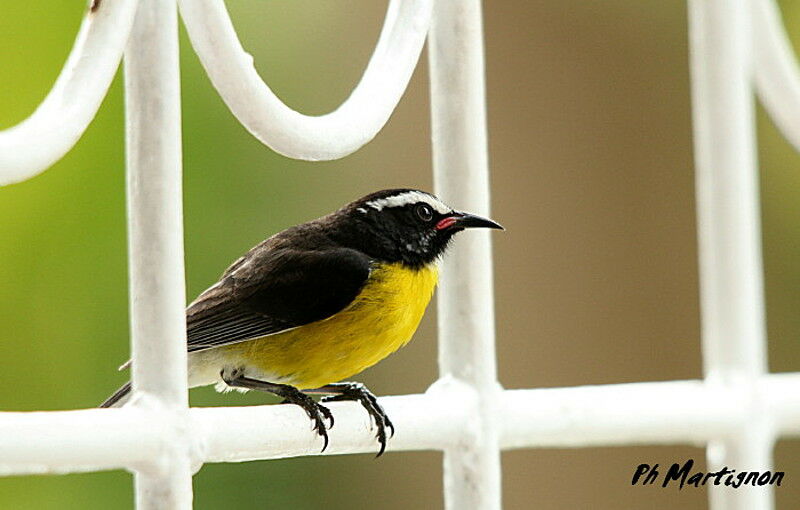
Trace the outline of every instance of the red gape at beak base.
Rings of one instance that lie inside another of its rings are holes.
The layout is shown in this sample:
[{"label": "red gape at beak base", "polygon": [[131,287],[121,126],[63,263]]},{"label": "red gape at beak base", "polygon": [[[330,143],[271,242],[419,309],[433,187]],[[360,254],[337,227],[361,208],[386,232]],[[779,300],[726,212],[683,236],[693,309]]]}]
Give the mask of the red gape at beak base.
[{"label": "red gape at beak base", "polygon": [[435,229],[438,230],[442,230],[448,228],[452,226],[456,223],[457,219],[456,217],[451,216],[442,219],[436,224]]}]

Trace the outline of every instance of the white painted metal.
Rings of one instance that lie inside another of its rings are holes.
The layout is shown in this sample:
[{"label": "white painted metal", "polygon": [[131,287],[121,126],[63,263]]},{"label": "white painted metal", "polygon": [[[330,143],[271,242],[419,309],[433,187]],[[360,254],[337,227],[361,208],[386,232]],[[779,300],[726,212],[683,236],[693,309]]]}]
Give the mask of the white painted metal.
[{"label": "white painted metal", "polygon": [[[706,451],[710,469],[730,466],[753,470],[770,468],[773,437],[770,422],[757,392],[757,380],[766,370],[764,307],[759,208],[753,110],[752,79],[753,70],[749,0],[689,0],[693,113],[695,152],[703,352],[707,384],[736,389],[743,414],[731,434],[711,440]],[[713,486],[709,488],[711,510],[732,509],[760,510],[774,507],[771,487],[731,489]]]},{"label": "white painted metal", "polygon": [[255,70],[252,57],[242,48],[223,2],[216,0],[179,0],[182,16],[192,43],[212,82],[232,112],[254,136],[277,152],[292,158],[308,160],[329,160],[343,157],[355,151],[372,139],[387,121],[406,88],[420,54],[430,22],[431,0],[394,0],[390,2],[380,39],[361,80],[348,99],[333,112],[320,116],[306,116],[285,105],[264,82]]},{"label": "white painted metal", "polygon": [[101,8],[94,13],[87,14],[82,23],[73,48],[56,82],[48,95],[32,115],[16,126],[0,131],[0,185],[23,181],[41,173],[70,150],[80,137],[96,113],[115,74],[132,25],[137,0],[111,0],[103,3]]},{"label": "white painted metal", "polygon": [[778,4],[773,0],[753,0],[753,23],[755,82],[758,95],[772,119],[795,149],[800,150],[800,75],[797,68],[796,58],[782,24]]},{"label": "white painted metal", "polygon": [[[492,264],[490,231],[473,232],[456,240],[456,247],[443,262],[442,279],[438,294],[439,362],[441,380],[436,384],[447,388],[463,384],[477,399],[476,414],[465,423],[455,446],[444,451],[444,484],[446,508],[488,510],[501,508],[501,487],[500,460],[494,410],[500,389],[496,374]],[[489,215],[489,189],[482,21],[480,0],[436,0],[429,38],[429,48],[434,181],[437,195],[445,201],[479,214]]]},{"label": "white painted metal", "polygon": [[132,356],[133,405],[150,411],[167,425],[160,449],[147,463],[135,467],[136,503],[138,509],[191,509],[192,494],[190,452],[181,432],[187,420],[187,364],[185,322],[185,302],[183,249],[180,92],[177,6],[174,0],[141,0],[125,56],[126,125],[130,292]]},{"label": "white painted metal", "polygon": [[[800,149],[800,76],[772,0],[689,0],[704,350],[706,380],[534,390],[502,391],[495,378],[491,252],[488,232],[476,232],[462,238],[445,264],[439,300],[441,378],[428,393],[380,399],[398,428],[388,450],[444,450],[447,508],[500,508],[500,448],[689,443],[708,446],[710,463],[751,470],[768,468],[774,436],[800,436],[800,374],[766,375],[759,223],[752,109],[753,65],[759,94],[788,139]],[[126,78],[133,376],[136,392],[133,405],[123,409],[0,414],[0,474],[56,473],[121,468],[135,471],[138,508],[190,508],[191,472],[204,462],[227,462],[318,454],[320,445],[303,412],[293,406],[187,409],[181,203],[180,108],[176,8],[175,1],[142,0],[126,54]],[[284,106],[261,80],[239,42],[221,1],[179,0],[190,36],[212,79],[234,113],[257,137],[280,152],[301,159],[330,159],[347,155],[371,139],[389,118],[412,73],[431,19],[431,0],[392,0],[379,43],[359,86],[338,110],[320,117],[306,117]],[[486,215],[489,208],[481,16],[479,0],[436,0],[431,29],[430,49],[435,181],[437,192],[447,201]],[[0,134],[0,185],[35,176],[69,150],[92,119],[111,80],[134,19],[135,0],[104,0],[96,14],[87,14],[73,50],[51,93],[29,119]],[[366,414],[357,404],[333,403],[337,421],[327,454],[374,452],[377,447]],[[768,509],[774,504],[769,489],[711,491],[711,508]]]},{"label": "white painted metal", "polygon": [[[748,410],[740,406],[741,394],[735,389],[693,380],[664,382],[502,391],[494,410],[502,449],[583,447],[640,444],[702,444],[736,432],[739,421],[746,419]],[[0,475],[75,472],[137,466],[147,463],[160,454],[174,431],[167,414],[166,421],[149,409],[127,407],[122,409],[22,413],[0,413]],[[223,408],[191,408],[186,432],[194,462],[234,462],[320,454],[320,440],[310,429],[306,415],[293,406],[256,406]],[[459,444],[464,421],[476,415],[477,402],[472,391],[441,390],[419,395],[384,397],[379,400],[397,425],[397,434],[389,443],[387,451],[445,450]],[[800,373],[764,375],[757,383],[756,394],[783,437],[800,437]],[[376,452],[375,438],[363,409],[349,403],[331,403],[337,426],[330,430],[331,442],[324,455]]]}]

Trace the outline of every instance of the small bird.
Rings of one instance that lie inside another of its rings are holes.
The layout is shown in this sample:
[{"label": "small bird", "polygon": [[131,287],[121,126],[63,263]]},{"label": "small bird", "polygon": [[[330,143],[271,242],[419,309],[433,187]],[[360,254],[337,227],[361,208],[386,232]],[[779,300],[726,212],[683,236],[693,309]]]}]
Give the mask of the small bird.
[{"label": "small bird", "polygon": [[[388,428],[393,436],[395,428],[375,397],[361,382],[340,382],[373,365],[406,344],[415,333],[438,281],[438,263],[454,234],[468,228],[504,228],[490,219],[454,210],[429,193],[413,189],[392,189],[374,192],[324,217],[286,229],[261,242],[227,268],[218,282],[202,293],[186,309],[189,387],[217,384],[217,390],[258,390],[272,393],[303,409],[324,441],[323,452],[328,444],[327,429],[333,426],[333,415],[327,407],[314,400],[310,395],[328,395],[319,402],[351,400],[361,403],[375,423],[381,456],[386,446]],[[131,385],[127,383],[99,407],[122,406],[130,397]]]}]

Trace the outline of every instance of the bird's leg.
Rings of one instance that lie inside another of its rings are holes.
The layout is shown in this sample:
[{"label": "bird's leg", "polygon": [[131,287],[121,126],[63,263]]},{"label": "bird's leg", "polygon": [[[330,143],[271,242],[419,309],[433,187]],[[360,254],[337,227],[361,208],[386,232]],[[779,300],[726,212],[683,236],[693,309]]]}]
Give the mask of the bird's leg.
[{"label": "bird's leg", "polygon": [[[328,408],[318,403],[312,398],[291,385],[273,383],[245,377],[241,370],[222,370],[220,374],[223,381],[231,387],[238,387],[268,392],[283,398],[285,403],[290,403],[298,405],[307,413],[313,424],[313,428],[324,440],[323,453],[327,447],[329,442],[327,429],[333,426],[334,421],[333,416]],[[330,421],[330,425],[326,427],[325,420]]]},{"label": "bird's leg", "polygon": [[395,430],[393,424],[383,409],[378,402],[376,397],[361,383],[355,382],[332,383],[315,389],[303,390],[305,393],[314,394],[327,394],[331,395],[323,398],[321,402],[342,401],[357,401],[365,408],[371,419],[377,427],[377,432],[376,436],[381,448],[376,456],[378,457],[384,453],[387,441],[386,428],[390,430],[390,437],[394,435]]}]

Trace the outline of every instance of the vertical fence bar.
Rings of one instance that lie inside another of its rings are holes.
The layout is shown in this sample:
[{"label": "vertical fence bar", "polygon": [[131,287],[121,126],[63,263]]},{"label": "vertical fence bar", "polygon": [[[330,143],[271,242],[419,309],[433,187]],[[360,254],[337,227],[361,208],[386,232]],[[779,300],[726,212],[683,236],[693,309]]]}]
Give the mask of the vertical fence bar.
[{"label": "vertical fence bar", "polygon": [[[469,232],[456,241],[458,246],[444,261],[442,284],[438,296],[439,360],[441,377],[453,377],[470,385],[478,395],[478,413],[466,427],[458,448],[446,450],[444,456],[444,476],[445,504],[448,509],[499,509],[501,505],[500,457],[493,407],[499,388],[496,377],[491,249],[489,232]],[[482,214],[489,214],[489,191],[481,5],[479,0],[437,0],[434,4],[433,19],[429,38],[434,178],[437,195],[454,206]]]},{"label": "vertical fence bar", "polygon": [[[749,0],[689,0],[691,62],[701,296],[704,367],[707,383],[711,385],[725,385],[741,394],[741,418],[736,434],[710,442],[707,453],[710,471],[726,466],[738,470],[770,469],[773,437],[769,420],[755,392],[757,378],[766,372],[764,309],[760,224],[752,90],[752,45]],[[773,492],[766,487],[733,489],[713,486],[709,488],[711,510],[731,509],[756,510],[773,508]]]},{"label": "vertical fence bar", "polygon": [[[126,90],[129,244],[132,356],[132,375],[136,405],[164,411],[165,435],[175,431],[187,406],[187,361],[185,343],[185,293],[183,252],[180,99],[177,11],[175,0],[141,0],[125,56],[125,86]],[[165,438],[163,454],[150,465],[137,470],[135,477],[137,509],[189,509],[192,501],[191,472],[187,448],[181,448],[180,433]]]}]

